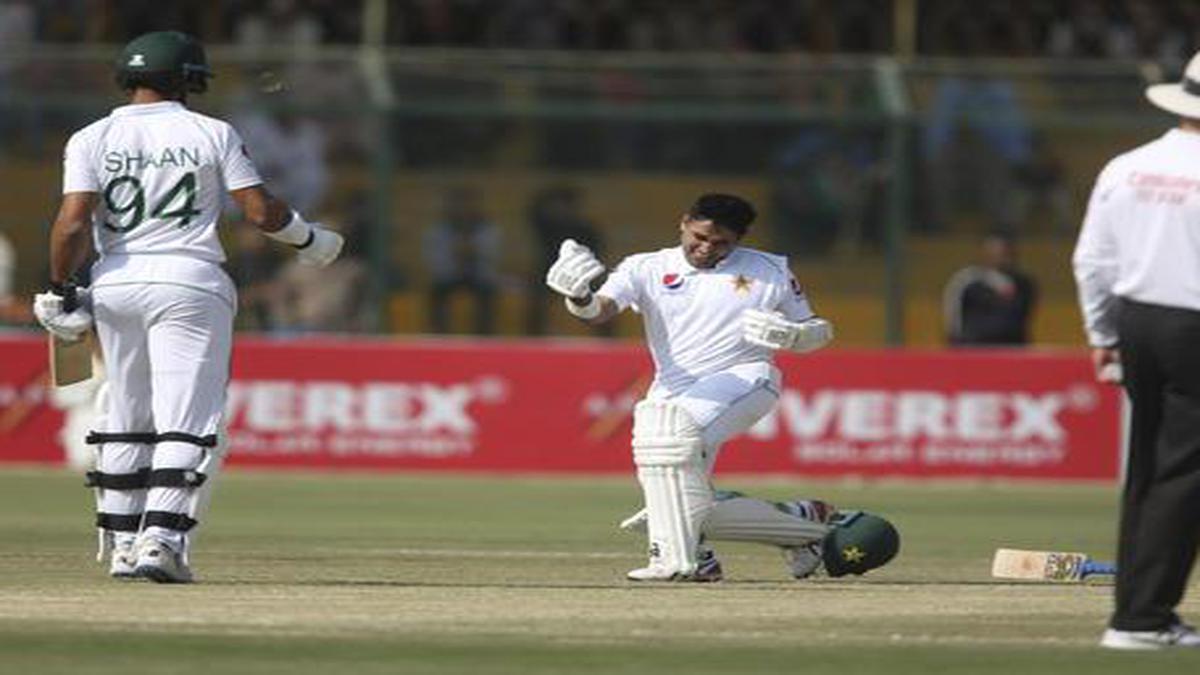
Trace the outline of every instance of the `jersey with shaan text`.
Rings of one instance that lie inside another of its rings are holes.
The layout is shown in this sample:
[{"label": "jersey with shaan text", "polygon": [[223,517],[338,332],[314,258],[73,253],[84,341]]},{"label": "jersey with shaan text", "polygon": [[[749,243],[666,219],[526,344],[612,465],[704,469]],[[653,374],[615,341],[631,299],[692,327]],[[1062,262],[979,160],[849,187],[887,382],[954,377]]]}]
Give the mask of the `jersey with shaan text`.
[{"label": "jersey with shaan text", "polygon": [[771,361],[773,351],[744,341],[741,315],[747,308],[780,312],[791,321],[803,321],[814,316],[804,292],[790,272],[785,257],[739,247],[711,269],[697,269],[688,263],[680,247],[629,256],[620,263],[597,293],[613,299],[621,309],[632,308],[642,314],[648,343],[656,366],[655,387],[673,394],[682,391],[700,378],[738,364]]},{"label": "jersey with shaan text", "polygon": [[99,203],[93,215],[94,240],[100,258],[93,271],[93,284],[171,282],[213,289],[228,282],[205,276],[223,275],[218,266],[225,258],[216,230],[225,192],[257,185],[262,182],[236,131],[225,122],[190,111],[177,101],[119,106],[110,115],[76,132],[66,144],[63,193],[97,192]]}]

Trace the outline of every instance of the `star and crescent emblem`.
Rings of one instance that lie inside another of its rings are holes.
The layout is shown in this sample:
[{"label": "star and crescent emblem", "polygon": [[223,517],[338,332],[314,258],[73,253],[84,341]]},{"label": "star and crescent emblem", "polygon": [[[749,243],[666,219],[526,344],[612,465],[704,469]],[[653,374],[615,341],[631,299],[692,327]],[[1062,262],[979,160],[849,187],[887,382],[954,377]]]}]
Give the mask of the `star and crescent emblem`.
[{"label": "star and crescent emblem", "polygon": [[859,563],[866,557],[866,553],[862,549],[857,546],[848,546],[842,550],[842,556],[845,561],[853,563]]}]

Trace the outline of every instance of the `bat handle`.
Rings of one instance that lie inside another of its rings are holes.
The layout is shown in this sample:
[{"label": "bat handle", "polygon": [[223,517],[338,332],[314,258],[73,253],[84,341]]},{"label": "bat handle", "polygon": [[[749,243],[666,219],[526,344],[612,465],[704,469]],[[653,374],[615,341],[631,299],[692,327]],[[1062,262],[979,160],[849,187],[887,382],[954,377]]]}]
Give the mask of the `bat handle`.
[{"label": "bat handle", "polygon": [[1115,564],[1104,562],[1088,561],[1083,564],[1080,573],[1081,578],[1096,575],[1115,575],[1117,570]]}]

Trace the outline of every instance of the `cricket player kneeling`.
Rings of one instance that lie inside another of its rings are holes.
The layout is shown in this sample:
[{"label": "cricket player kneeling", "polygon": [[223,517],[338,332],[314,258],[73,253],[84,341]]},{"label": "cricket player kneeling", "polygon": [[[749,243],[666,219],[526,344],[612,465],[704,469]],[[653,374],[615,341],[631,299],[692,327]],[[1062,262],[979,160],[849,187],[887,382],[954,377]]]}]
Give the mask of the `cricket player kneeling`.
[{"label": "cricket player kneeling", "polygon": [[670,401],[643,400],[634,410],[633,449],[638,478],[642,487],[648,518],[649,566],[630,571],[627,576],[633,581],[686,579],[697,571],[701,528],[714,503],[713,492],[708,480],[700,428],[683,408]]}]

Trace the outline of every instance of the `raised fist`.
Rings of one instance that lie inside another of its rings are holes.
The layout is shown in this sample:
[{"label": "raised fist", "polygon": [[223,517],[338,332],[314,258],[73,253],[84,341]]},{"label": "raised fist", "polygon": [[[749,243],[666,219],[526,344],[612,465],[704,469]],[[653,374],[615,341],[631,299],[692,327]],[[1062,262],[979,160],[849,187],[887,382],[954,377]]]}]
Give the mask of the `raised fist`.
[{"label": "raised fist", "polygon": [[567,297],[579,299],[586,298],[591,292],[590,284],[605,273],[605,267],[589,248],[571,239],[566,239],[561,244],[558,258],[547,272],[546,283],[549,288]]}]

